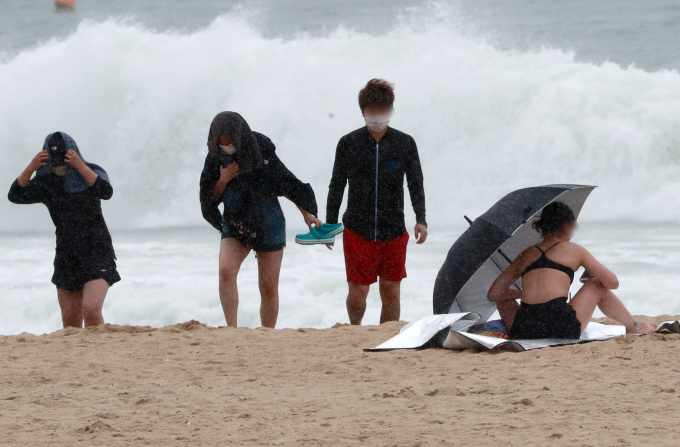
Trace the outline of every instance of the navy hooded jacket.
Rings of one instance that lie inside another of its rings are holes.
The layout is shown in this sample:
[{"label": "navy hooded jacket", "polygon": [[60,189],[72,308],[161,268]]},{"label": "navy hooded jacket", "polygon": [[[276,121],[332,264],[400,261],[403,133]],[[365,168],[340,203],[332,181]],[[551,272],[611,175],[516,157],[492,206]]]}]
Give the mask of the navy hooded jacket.
[{"label": "navy hooded jacket", "polygon": [[[252,229],[255,234],[263,234],[263,217],[262,204],[269,200],[278,200],[278,196],[284,196],[303,209],[316,216],[318,212],[315,196],[311,185],[302,182],[289,170],[277,156],[275,146],[269,138],[262,134],[253,131],[239,114],[232,112],[222,112],[216,116],[211,125],[208,141],[209,148],[200,180],[200,199],[203,216],[212,226],[222,232],[222,220],[232,227],[234,223]],[[239,175],[229,182],[220,198],[213,198],[212,193],[220,177],[220,165],[236,161],[239,165]],[[220,134],[227,134],[237,150],[233,160],[223,161],[224,156],[219,148],[218,139]],[[242,205],[237,208],[226,207],[221,215],[218,206],[227,195],[236,192],[244,197]],[[231,232],[238,234],[237,228],[233,227]]]}]

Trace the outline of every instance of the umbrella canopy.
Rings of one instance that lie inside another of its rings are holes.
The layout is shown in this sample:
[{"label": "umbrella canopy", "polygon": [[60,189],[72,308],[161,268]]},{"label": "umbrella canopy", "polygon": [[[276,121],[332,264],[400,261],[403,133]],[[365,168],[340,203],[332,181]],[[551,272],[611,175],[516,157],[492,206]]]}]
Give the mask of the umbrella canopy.
[{"label": "umbrella canopy", "polygon": [[[548,185],[517,190],[505,196],[471,224],[452,246],[435,282],[433,301],[434,314],[473,312],[481,315],[481,321],[485,321],[496,311],[496,305],[487,299],[488,290],[494,281],[523,250],[542,241],[540,234],[533,229],[532,225],[540,216],[543,208],[551,202],[560,201],[569,206],[577,218],[585,201],[595,186],[577,185]],[[521,288],[521,278],[514,286]]]}]

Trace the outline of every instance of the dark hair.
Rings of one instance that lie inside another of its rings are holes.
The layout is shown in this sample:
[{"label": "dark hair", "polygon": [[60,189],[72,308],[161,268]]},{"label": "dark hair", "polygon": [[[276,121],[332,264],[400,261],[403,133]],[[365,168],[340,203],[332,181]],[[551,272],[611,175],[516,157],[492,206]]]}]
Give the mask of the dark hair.
[{"label": "dark hair", "polygon": [[568,222],[572,223],[576,221],[575,215],[569,206],[561,202],[552,202],[543,208],[543,209],[540,219],[533,223],[533,228],[545,236],[546,235],[555,234],[561,227],[564,223]]},{"label": "dark hair", "polygon": [[370,80],[363,89],[359,92],[358,99],[359,105],[362,113],[367,106],[375,105],[384,106],[392,106],[395,98],[394,91],[394,85],[383,79],[379,79],[375,78]]}]

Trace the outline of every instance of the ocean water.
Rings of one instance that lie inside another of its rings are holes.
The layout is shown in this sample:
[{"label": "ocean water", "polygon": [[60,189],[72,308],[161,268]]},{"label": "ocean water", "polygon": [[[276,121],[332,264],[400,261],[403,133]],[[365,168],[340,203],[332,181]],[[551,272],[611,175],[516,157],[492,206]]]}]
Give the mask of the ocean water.
[{"label": "ocean water", "polygon": [[[680,6],[671,1],[462,1],[438,2],[406,1],[231,2],[227,1],[80,1],[73,12],[56,12],[49,2],[0,1],[0,183],[8,187],[42,145],[44,136],[58,129],[74,136],[86,158],[105,167],[113,180],[114,197],[103,208],[112,232],[124,281],[112,288],[105,307],[108,322],[159,325],[195,318],[212,325],[224,324],[216,290],[218,238],[202,219],[198,202],[198,183],[210,120],[219,110],[239,110],[254,128],[272,138],[284,163],[316,190],[322,216],[335,146],[339,137],[363,124],[355,96],[367,79],[378,76],[396,83],[394,127],[415,136],[423,164],[432,238],[424,247],[410,247],[409,279],[404,282],[403,319],[413,319],[431,313],[431,293],[435,277],[448,249],[462,229],[462,215],[477,216],[505,194],[517,188],[552,183],[598,184],[582,213],[584,243],[620,274],[623,299],[638,314],[678,313],[677,288],[680,161],[680,50],[669,44],[677,38]],[[54,231],[43,206],[18,206],[0,200],[0,334],[50,331],[59,327],[55,292],[50,283]],[[291,235],[304,228],[296,208],[284,203],[290,235],[282,273],[281,327],[324,327],[346,319],[344,308],[345,285],[341,251],[294,246]],[[240,323],[251,326],[259,324],[253,259],[241,273],[243,289]],[[366,322],[377,322],[377,295],[373,294]],[[308,279],[311,266],[324,268],[322,279]]]},{"label": "ocean water", "polygon": [[[113,233],[122,281],[111,288],[104,306],[104,316],[108,323],[161,326],[195,319],[212,326],[226,325],[218,297],[217,260],[220,236],[209,228],[184,227],[170,229],[126,230]],[[574,241],[585,246],[618,275],[622,285],[617,293],[633,313],[649,315],[680,314],[680,284],[676,275],[680,268],[680,230],[675,224],[587,223],[582,225]],[[2,233],[0,237],[0,270],[1,334],[52,332],[62,326],[54,287],[50,282],[54,241],[52,235],[29,233]],[[324,247],[295,245],[290,233],[282,267],[280,289],[280,313],[277,327],[329,327],[336,323],[349,323],[344,304],[347,292],[341,237],[331,253]],[[407,266],[408,277],[402,283],[402,320],[411,321],[432,314],[432,294],[435,278],[452,243],[464,230],[463,226],[434,229],[426,243],[419,246],[411,239],[408,249]],[[239,276],[239,325],[259,327],[259,295],[257,283],[257,262],[252,253],[244,263]],[[363,324],[379,324],[380,300],[376,287],[372,287]],[[571,290],[575,294],[579,286],[576,281]]]}]

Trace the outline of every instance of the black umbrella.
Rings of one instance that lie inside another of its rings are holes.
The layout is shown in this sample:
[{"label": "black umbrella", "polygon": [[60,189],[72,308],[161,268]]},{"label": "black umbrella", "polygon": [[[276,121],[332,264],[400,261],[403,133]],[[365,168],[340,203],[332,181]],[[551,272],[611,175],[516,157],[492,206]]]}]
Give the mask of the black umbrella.
[{"label": "black umbrella", "polygon": [[[543,207],[554,201],[560,201],[569,206],[577,218],[585,201],[595,186],[575,185],[548,185],[518,190],[506,195],[481,216],[472,222],[468,219],[471,225],[458,239],[451,248],[435,282],[433,301],[434,314],[473,312],[481,315],[481,321],[485,321],[496,311],[496,305],[487,299],[488,290],[494,281],[523,250],[541,241],[541,237],[532,227],[533,222],[539,218]],[[514,286],[521,288],[521,278]]]}]

